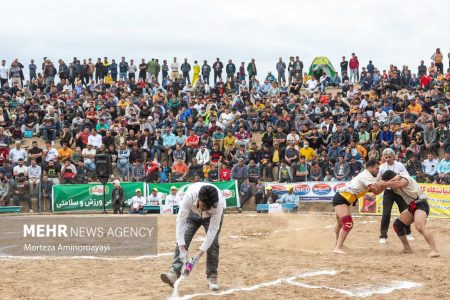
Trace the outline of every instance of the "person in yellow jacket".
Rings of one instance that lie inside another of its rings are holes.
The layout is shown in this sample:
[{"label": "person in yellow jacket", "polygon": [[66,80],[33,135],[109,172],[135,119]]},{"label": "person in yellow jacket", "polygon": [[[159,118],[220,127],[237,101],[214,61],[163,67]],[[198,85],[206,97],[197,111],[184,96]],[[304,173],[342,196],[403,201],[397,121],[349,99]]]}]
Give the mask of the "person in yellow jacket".
[{"label": "person in yellow jacket", "polygon": [[199,64],[198,64],[196,60],[194,62],[193,71],[192,86],[194,87],[196,84],[199,78],[200,70],[201,69]]},{"label": "person in yellow jacket", "polygon": [[434,63],[439,73],[443,73],[443,56],[440,50],[440,48],[437,48],[435,52],[432,56],[432,60],[434,60]]},{"label": "person in yellow jacket", "polygon": [[376,186],[379,169],[380,166],[378,160],[369,160],[366,164],[366,168],[349,182],[346,183],[344,187],[340,188],[333,197],[332,204],[335,210],[336,218],[336,228],[335,226],[336,242],[334,252],[338,254],[347,254],[343,249],[344,242],[348,234],[353,227],[353,222],[351,214],[350,207],[352,205],[360,198],[371,192],[378,195],[382,190]]},{"label": "person in yellow jacket", "polygon": [[110,87],[113,81],[112,77],[110,72],[107,72],[109,73],[105,76],[104,81],[106,86],[109,87]]},{"label": "person in yellow jacket", "polygon": [[315,155],[315,151],[313,148],[309,147],[309,144],[306,140],[303,144],[303,149],[302,147],[299,151],[299,157],[304,156],[307,161],[311,161],[314,159]]}]

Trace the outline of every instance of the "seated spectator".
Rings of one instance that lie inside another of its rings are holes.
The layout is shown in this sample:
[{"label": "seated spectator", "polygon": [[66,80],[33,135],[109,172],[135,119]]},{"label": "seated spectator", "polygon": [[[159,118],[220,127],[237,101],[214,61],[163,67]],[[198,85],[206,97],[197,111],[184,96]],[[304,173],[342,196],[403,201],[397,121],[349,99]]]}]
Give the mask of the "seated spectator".
[{"label": "seated spectator", "polygon": [[75,182],[76,173],[77,171],[75,165],[74,166],[70,160],[66,160],[65,162],[64,160],[64,164],[61,169],[61,183],[64,184],[74,184]]},{"label": "seated spectator", "polygon": [[143,165],[141,159],[137,159],[133,164],[131,167],[131,181],[134,182],[142,182],[145,176],[145,170]]},{"label": "seated spectator", "polygon": [[274,193],[271,186],[267,186],[265,190],[266,190],[261,202],[255,203],[258,204],[268,204],[277,203],[278,197],[278,195]]},{"label": "seated spectator", "polygon": [[147,203],[151,205],[160,205],[164,204],[162,202],[161,194],[158,193],[158,189],[156,188],[152,188],[152,191],[148,197],[148,199]]},{"label": "seated spectator", "polygon": [[145,197],[142,194],[141,189],[137,188],[135,192],[136,192],[136,195],[131,198],[129,202],[130,205],[129,214],[143,214],[143,207],[146,203]]},{"label": "seated spectator", "polygon": [[42,171],[41,166],[37,165],[36,160],[37,159],[31,159],[31,163],[27,171],[29,180],[30,188],[30,192],[32,197],[36,197],[38,194],[38,188],[42,173]]},{"label": "seated spectator", "polygon": [[249,180],[249,178],[245,178],[243,182],[240,186],[239,190],[240,210],[242,212],[243,205],[252,197],[252,186]]},{"label": "seated spectator", "polygon": [[438,176],[436,179],[437,183],[444,184],[450,184],[450,152],[445,152],[444,158],[441,160],[437,168]]},{"label": "seated spectator", "polygon": [[317,161],[313,161],[309,170],[308,175],[308,181],[320,181],[324,180],[324,174],[322,169]]},{"label": "seated spectator", "polygon": [[4,175],[4,173],[0,171],[0,205],[4,205],[6,206],[9,201],[9,182],[8,178]]},{"label": "seated spectator", "polygon": [[180,204],[182,199],[181,198],[177,193],[178,192],[178,188],[174,186],[172,186],[170,190],[170,194],[166,196],[165,200],[164,201],[164,205],[178,205]]},{"label": "seated spectator", "polygon": [[281,183],[288,183],[292,182],[292,171],[291,167],[288,166],[285,160],[282,160],[279,169],[278,173],[279,172],[278,176],[280,184]]},{"label": "seated spectator", "polygon": [[187,180],[189,172],[189,168],[186,164],[185,162],[180,159],[179,159],[173,164],[172,168],[172,172],[171,179],[172,177],[172,182],[182,182],[186,180]]},{"label": "seated spectator", "polygon": [[338,162],[336,162],[334,169],[334,178],[338,181],[348,181],[350,178],[350,168],[349,164],[345,161],[344,156],[339,156],[339,158]]},{"label": "seated spectator", "polygon": [[283,194],[278,200],[275,201],[278,203],[294,203],[297,207],[298,205],[300,200],[298,196],[294,194],[293,190],[293,186],[289,185],[285,188],[287,189],[287,193]]},{"label": "seated spectator", "polygon": [[198,162],[198,164],[202,165],[202,166],[210,161],[210,153],[208,149],[206,149],[206,145],[205,144],[201,144],[200,148],[197,153],[196,155],[196,159]]},{"label": "seated spectator", "polygon": [[64,143],[62,148],[58,150],[58,157],[60,161],[61,162],[65,162],[66,160],[70,160],[73,153],[73,150],[69,148],[67,143]]},{"label": "seated spectator", "polygon": [[[429,179],[432,183],[434,181],[436,176],[438,172],[438,168],[439,162],[436,158],[435,160],[433,153],[429,153],[426,160],[424,160],[422,164],[424,173]],[[410,173],[411,176],[415,175]],[[418,163],[420,164],[420,160]]]},{"label": "seated spectator", "polygon": [[29,211],[31,213],[33,212],[32,205],[30,189],[30,186],[26,180],[26,178],[24,174],[23,173],[19,173],[16,177],[15,181],[12,183],[11,187],[11,191],[13,195],[13,202],[15,206],[20,206],[20,202],[22,201],[26,201],[28,205]]}]

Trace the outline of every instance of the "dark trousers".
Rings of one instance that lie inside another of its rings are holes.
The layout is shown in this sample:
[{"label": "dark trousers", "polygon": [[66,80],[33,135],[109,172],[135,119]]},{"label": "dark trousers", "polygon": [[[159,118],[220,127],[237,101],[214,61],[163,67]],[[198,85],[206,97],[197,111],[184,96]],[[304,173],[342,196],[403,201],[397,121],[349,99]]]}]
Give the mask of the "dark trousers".
[{"label": "dark trousers", "polygon": [[[207,252],[206,265],[206,272],[207,278],[213,277],[217,277],[218,273],[219,257],[219,236],[222,225],[223,219],[223,215],[219,229],[213,242]],[[196,214],[191,211],[187,219],[187,224],[184,238],[186,243],[185,247],[187,251],[190,244],[195,234],[200,227],[203,226],[206,232],[208,231],[210,222],[210,218],[202,218]],[[171,266],[172,271],[180,275],[183,265],[183,263],[179,257],[179,252],[178,245],[176,245],[173,259],[172,268]]]},{"label": "dark trousers", "polygon": [[189,72],[183,72],[183,77],[187,82],[188,84],[192,83],[190,81]]},{"label": "dark trousers", "polygon": [[[391,212],[394,202],[397,203],[400,213],[409,208],[408,206],[401,196],[397,195],[392,190],[388,189],[384,191],[383,198],[383,213],[381,222],[380,233],[380,238],[387,238],[387,234],[390,222]],[[406,228],[406,233],[407,235],[411,234],[410,224]]]}]

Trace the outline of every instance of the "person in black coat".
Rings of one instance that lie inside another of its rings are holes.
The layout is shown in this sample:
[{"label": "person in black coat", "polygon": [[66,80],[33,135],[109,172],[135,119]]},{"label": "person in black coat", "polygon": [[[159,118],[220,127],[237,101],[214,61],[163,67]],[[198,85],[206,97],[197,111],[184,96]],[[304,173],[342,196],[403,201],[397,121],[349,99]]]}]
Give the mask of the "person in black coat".
[{"label": "person in black coat", "polygon": [[125,198],[125,193],[123,188],[121,188],[119,180],[113,180],[114,188],[111,195],[111,201],[112,207],[114,211],[114,214],[117,214],[119,211],[119,214],[123,214],[123,210]]}]

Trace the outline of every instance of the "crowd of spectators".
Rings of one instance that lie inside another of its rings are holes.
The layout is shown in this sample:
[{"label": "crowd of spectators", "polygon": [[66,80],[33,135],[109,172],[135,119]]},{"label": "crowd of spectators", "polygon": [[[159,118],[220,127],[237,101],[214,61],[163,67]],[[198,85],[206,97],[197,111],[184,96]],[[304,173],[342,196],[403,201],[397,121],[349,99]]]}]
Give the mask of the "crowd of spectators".
[{"label": "crowd of spectators", "polygon": [[[83,183],[95,180],[95,156],[99,153],[109,153],[114,171],[113,177],[122,181],[166,182],[238,180],[241,204],[256,194],[260,200],[264,198],[263,181],[293,182],[308,181],[346,181],[357,175],[364,167],[364,162],[370,158],[380,159],[381,150],[391,147],[398,159],[419,182],[450,183],[450,136],[449,132],[450,68],[444,71],[442,52],[437,48],[429,66],[422,61],[415,72],[392,65],[386,70],[378,69],[371,60],[366,67],[361,67],[357,56],[353,53],[349,63],[344,56],[335,78],[320,70],[308,75],[299,57],[290,57],[286,64],[281,57],[275,65],[278,74],[259,75],[255,59],[237,65],[231,60],[224,64],[219,58],[211,65],[205,60],[201,66],[196,60],[191,65],[186,58],[181,64],[174,57],[172,62],[142,59],[139,65],[122,57],[118,63],[105,57],[96,60],[74,58],[69,64],[60,58],[55,64],[47,57],[38,65],[33,60],[26,66],[17,59],[10,63],[3,60],[0,67],[0,195],[4,205],[26,200],[31,208],[31,198],[38,195],[50,197],[52,184]],[[24,147],[28,138],[34,139],[30,147]],[[45,147],[40,148],[37,137],[43,139]],[[23,76],[27,67],[29,79]]]}]

